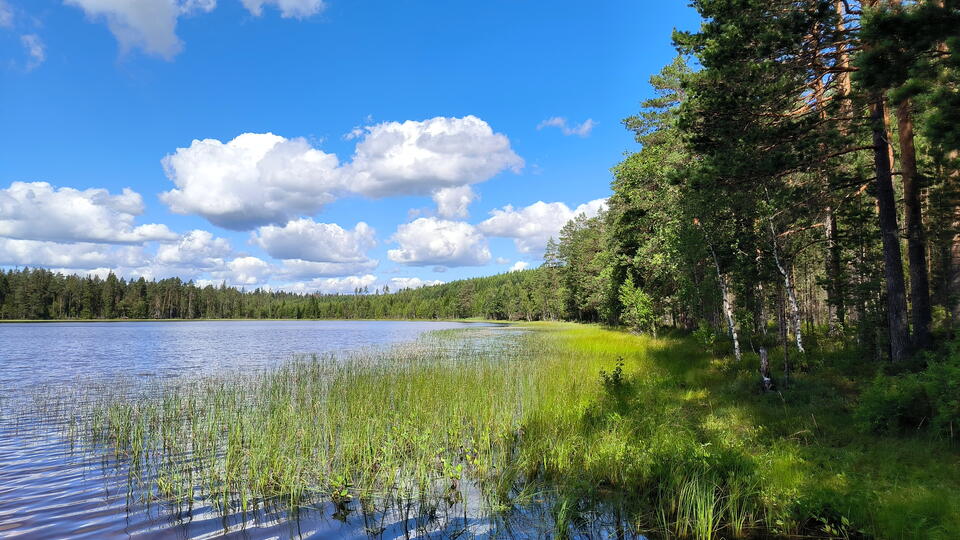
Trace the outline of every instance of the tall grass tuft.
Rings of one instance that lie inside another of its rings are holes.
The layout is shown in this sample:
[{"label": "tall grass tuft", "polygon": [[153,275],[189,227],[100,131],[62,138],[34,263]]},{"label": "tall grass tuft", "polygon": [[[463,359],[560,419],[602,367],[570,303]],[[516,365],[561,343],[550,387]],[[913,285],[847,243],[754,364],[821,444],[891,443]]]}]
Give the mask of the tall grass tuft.
[{"label": "tall grass tuft", "polygon": [[[187,507],[201,499],[225,514],[254,512],[267,506],[281,506],[294,515],[298,508],[329,504],[336,520],[361,515],[371,535],[392,519],[421,532],[448,522],[464,530],[469,517],[484,516],[497,532],[509,533],[520,523],[557,537],[593,534],[621,537],[636,533],[685,538],[748,537],[762,530],[778,534],[826,534],[829,526],[879,535],[887,527],[906,539],[938,530],[943,538],[960,536],[955,513],[947,511],[960,501],[960,474],[955,468],[956,456],[936,443],[918,443],[910,450],[854,438],[835,389],[797,375],[791,395],[771,396],[754,393],[754,366],[710,359],[693,339],[652,338],[572,324],[534,324],[526,330],[482,339],[466,332],[442,332],[401,347],[344,356],[301,357],[272,370],[147,385],[118,384],[72,403],[68,395],[53,408],[74,419],[69,434],[128,465],[131,498]],[[875,505],[853,496],[856,489],[883,490],[899,484],[899,496],[887,496]],[[888,470],[884,465],[908,450],[917,464]],[[936,505],[920,504],[913,493],[941,493]],[[896,518],[896,508],[908,508],[912,523]],[[919,477],[921,467],[929,467],[936,475]],[[816,520],[828,507],[832,518]]]}]

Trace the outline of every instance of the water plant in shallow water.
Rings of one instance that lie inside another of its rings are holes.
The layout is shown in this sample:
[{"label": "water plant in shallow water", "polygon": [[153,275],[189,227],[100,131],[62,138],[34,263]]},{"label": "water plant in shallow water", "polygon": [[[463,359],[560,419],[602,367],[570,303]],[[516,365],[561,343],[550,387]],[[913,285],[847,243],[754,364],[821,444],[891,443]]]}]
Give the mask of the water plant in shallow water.
[{"label": "water plant in shallow water", "polygon": [[[362,519],[371,536],[398,522],[408,534],[430,530],[459,535],[482,523],[495,534],[518,529],[560,536],[581,534],[674,536],[694,538],[747,537],[763,531],[786,535],[800,533],[882,534],[884,526],[913,531],[892,518],[905,508],[927,525],[911,536],[949,538],[960,526],[946,509],[959,500],[949,489],[960,485],[950,452],[933,442],[914,442],[912,454],[930,457],[892,471],[882,464],[906,461],[896,455],[903,447],[856,435],[830,378],[809,380],[799,373],[790,394],[761,396],[755,392],[755,357],[725,364],[721,371],[693,339],[657,339],[575,325],[542,325],[492,346],[467,334],[445,333],[403,347],[348,356],[302,357],[270,370],[103,392],[85,404],[74,433],[127,464],[134,498],[177,506],[205,502],[227,515],[278,506],[295,516],[297,509],[328,505],[335,520]],[[933,492],[946,493],[943,503],[927,512],[908,494]],[[884,494],[897,482],[902,488],[896,497]],[[854,487],[874,495],[857,499]]]}]

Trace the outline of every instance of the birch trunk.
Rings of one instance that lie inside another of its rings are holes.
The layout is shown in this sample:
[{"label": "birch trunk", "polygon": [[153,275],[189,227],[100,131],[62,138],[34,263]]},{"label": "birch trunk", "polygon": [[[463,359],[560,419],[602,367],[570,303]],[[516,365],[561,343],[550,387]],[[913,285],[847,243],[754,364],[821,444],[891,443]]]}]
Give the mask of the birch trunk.
[{"label": "birch trunk", "polygon": [[774,390],[774,383],[772,378],[770,375],[768,353],[766,348],[762,347],[759,349],[760,363],[761,385],[761,392],[769,392]]},{"label": "birch trunk", "polygon": [[827,245],[827,266],[828,322],[831,333],[836,334],[844,327],[846,315],[845,310],[843,285],[841,279],[842,265],[840,247],[837,241],[838,230],[832,207],[827,206],[824,226]]},{"label": "birch trunk", "polygon": [[795,287],[791,276],[792,270],[787,268],[783,265],[779,255],[779,250],[776,238],[776,233],[771,220],[770,225],[770,229],[772,237],[773,253],[776,265],[784,281],[784,285],[790,306],[790,310],[789,321],[795,335],[795,339],[798,349],[801,354],[806,353],[803,344],[801,321],[799,306],[796,295]]},{"label": "birch trunk", "polygon": [[738,334],[736,329],[733,309],[726,275],[721,272],[719,262],[712,244],[710,244],[710,250],[714,262],[718,280],[721,289],[722,303],[722,307],[729,330],[730,337],[733,343],[735,358],[739,362],[742,358]]}]

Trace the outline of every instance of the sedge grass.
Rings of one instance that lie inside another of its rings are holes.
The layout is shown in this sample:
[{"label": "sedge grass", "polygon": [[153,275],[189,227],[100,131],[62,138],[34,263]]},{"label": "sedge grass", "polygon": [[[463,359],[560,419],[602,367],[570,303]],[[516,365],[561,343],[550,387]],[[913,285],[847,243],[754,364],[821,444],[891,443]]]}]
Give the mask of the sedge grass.
[{"label": "sedge grass", "polygon": [[[270,371],[228,375],[104,393],[84,405],[72,432],[130,464],[132,490],[142,499],[179,503],[200,497],[226,513],[252,511],[268,503],[292,509],[327,502],[343,517],[358,509],[376,532],[389,512],[422,528],[444,513],[466,512],[466,504],[478,504],[491,523],[507,525],[542,504],[543,532],[562,537],[597,528],[596,522],[613,522],[602,534],[622,537],[626,532],[697,539],[809,534],[893,538],[960,538],[960,470],[956,450],[941,441],[863,436],[850,427],[847,381],[796,375],[791,391],[776,395],[758,395],[750,356],[741,364],[710,357],[688,339],[654,339],[595,327],[567,324],[537,324],[511,340],[481,340],[446,331],[405,347],[344,357],[301,357]],[[612,384],[610,374],[621,358],[623,377]],[[66,409],[69,399],[58,399],[57,410]]]}]

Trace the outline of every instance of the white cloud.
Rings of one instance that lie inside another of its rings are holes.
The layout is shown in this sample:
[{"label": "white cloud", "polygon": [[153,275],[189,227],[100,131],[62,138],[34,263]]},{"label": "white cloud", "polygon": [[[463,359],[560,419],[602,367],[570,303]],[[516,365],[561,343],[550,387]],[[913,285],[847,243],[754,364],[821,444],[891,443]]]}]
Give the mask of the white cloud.
[{"label": "white cloud", "polygon": [[495,260],[496,264],[500,264],[501,265],[510,263],[510,259],[502,257],[497,257]]},{"label": "white cloud", "polygon": [[368,288],[374,285],[377,280],[376,276],[369,274],[359,276],[350,276],[338,278],[315,279],[309,281],[292,283],[280,286],[279,288],[290,292],[305,293],[311,293],[316,292],[328,294],[337,293],[352,293],[357,289]]},{"label": "white cloud", "polygon": [[325,204],[335,199],[334,192],[341,188],[337,157],[313,148],[303,138],[287,139],[270,133],[262,134],[245,133],[226,143],[214,139],[194,140],[189,148],[181,148],[162,159],[167,175],[177,187],[159,196],[176,213],[201,215],[212,223],[229,229],[242,230],[265,224],[285,222],[298,215],[316,213]]},{"label": "white cloud", "polygon": [[91,19],[104,20],[119,43],[124,53],[136,47],[148,53],[170,60],[183,49],[183,44],[175,32],[179,16],[197,12],[211,12],[216,6],[216,0],[65,0],[65,3],[79,7]]},{"label": "white cloud", "polygon": [[224,263],[224,259],[233,251],[227,239],[216,237],[208,231],[200,230],[194,230],[182,236],[177,243],[159,245],[156,255],[156,264],[181,267],[187,266],[193,269],[205,269],[220,268]]},{"label": "white cloud", "polygon": [[45,182],[13,182],[8,189],[0,189],[0,236],[18,239],[68,242],[141,243],[148,241],[172,241],[179,237],[165,225],[153,224],[134,226],[135,217],[144,213],[142,197],[137,193],[125,187],[119,195],[112,195],[105,189],[89,189],[81,191],[71,188],[56,188]]},{"label": "white cloud", "polygon": [[524,261],[517,261],[509,270],[509,272],[513,272],[525,270],[529,267],[529,263]]},{"label": "white cloud", "polygon": [[[91,19],[104,21],[120,45],[121,51],[125,53],[135,48],[140,49],[147,53],[169,60],[183,50],[183,43],[176,34],[176,27],[180,17],[198,13],[208,13],[216,8],[217,0],[63,0],[66,4],[78,7]],[[261,16],[264,5],[273,5],[279,10],[282,17],[301,19],[321,13],[325,6],[324,0],[240,0],[245,7],[252,15]],[[13,18],[9,8],[5,8],[4,0],[0,0],[0,25]]]},{"label": "white cloud", "polygon": [[343,229],[338,224],[317,223],[307,217],[288,222],[282,227],[272,225],[261,227],[252,236],[253,243],[261,247],[273,257],[281,259],[297,259],[325,263],[354,263],[367,261],[365,251],[375,245],[375,230],[363,222],[359,222],[352,231]]},{"label": "white cloud", "polygon": [[430,217],[418,219],[410,223],[400,225],[392,239],[400,245],[399,249],[388,250],[388,257],[395,262],[416,266],[442,265],[447,266],[479,266],[487,263],[491,257],[486,239],[471,224],[444,220]]},{"label": "white cloud", "polygon": [[366,132],[363,128],[359,126],[355,126],[351,131],[343,135],[342,139],[347,141],[356,139],[362,136]]},{"label": "white cloud", "polygon": [[423,287],[433,286],[445,283],[439,280],[424,280],[418,277],[394,277],[389,280],[389,286],[392,291],[397,291],[405,289],[415,289]]},{"label": "white cloud", "polygon": [[537,127],[538,131],[547,127],[555,127],[560,129],[565,136],[570,136],[575,135],[583,138],[589,136],[593,129],[597,124],[595,121],[589,118],[582,123],[578,124],[568,124],[568,120],[563,117],[552,117],[541,122]]},{"label": "white cloud", "polygon": [[293,218],[315,214],[326,204],[348,193],[377,197],[434,194],[443,211],[457,215],[464,213],[473,195],[466,188],[470,184],[485,181],[506,169],[520,170],[524,161],[513,152],[506,136],[494,133],[487,123],[473,116],[462,118],[439,117],[424,121],[388,122],[365,128],[350,163],[341,166],[336,155],[312,148],[304,138],[289,139],[269,133],[264,134],[246,133],[226,143],[214,139],[194,140],[189,148],[180,148],[163,160],[166,173],[177,187],[160,195],[161,199],[176,213],[201,215],[214,224],[236,230],[247,230],[260,225],[285,223]]},{"label": "white cloud", "polygon": [[485,181],[506,169],[517,171],[523,166],[523,160],[511,149],[509,140],[504,134],[495,133],[486,122],[474,116],[460,118],[438,117],[423,121],[388,122],[365,128],[366,133],[356,147],[352,162],[346,168],[354,191],[370,196],[379,197],[395,195],[427,194],[443,188],[456,187]]},{"label": "white cloud", "polygon": [[262,15],[262,6],[271,4],[280,10],[282,18],[295,18],[302,19],[319,13],[325,8],[325,4],[323,0],[241,0],[243,4],[253,15],[258,16]]},{"label": "white cloud", "polygon": [[550,238],[558,240],[560,231],[565,224],[579,214],[585,214],[590,218],[606,207],[606,199],[595,199],[572,210],[565,204],[560,202],[548,203],[540,201],[524,208],[516,209],[510,205],[491,211],[491,217],[479,224],[476,229],[489,236],[513,238],[518,251],[525,253],[541,254]]},{"label": "white cloud", "polygon": [[379,260],[366,260],[359,262],[338,263],[332,262],[315,262],[298,259],[288,259],[282,261],[282,267],[278,272],[283,278],[296,280],[309,279],[320,277],[343,276],[353,274],[358,274],[371,271],[378,266]]},{"label": "white cloud", "polygon": [[11,266],[34,266],[67,268],[84,270],[101,267],[112,267],[141,264],[142,259],[142,248],[127,246],[122,247],[101,244],[83,243],[64,244],[53,242],[4,238],[0,237],[0,265]]},{"label": "white cloud", "polygon": [[44,44],[38,35],[34,34],[21,35],[21,42],[29,55],[29,59],[26,65],[27,71],[34,69],[40,65],[45,61],[45,48]]},{"label": "white cloud", "polygon": [[253,286],[266,284],[274,269],[269,263],[258,258],[250,256],[236,258],[228,262],[223,269],[211,273],[216,279],[226,281],[229,285],[238,286]]},{"label": "white cloud", "polygon": [[9,5],[5,0],[0,0],[0,27],[9,28],[13,27],[13,13],[12,9]]},{"label": "white cloud", "polygon": [[469,216],[468,207],[478,197],[470,185],[457,187],[439,189],[433,193],[433,198],[437,205],[437,214],[442,217],[447,218],[465,218]]}]

